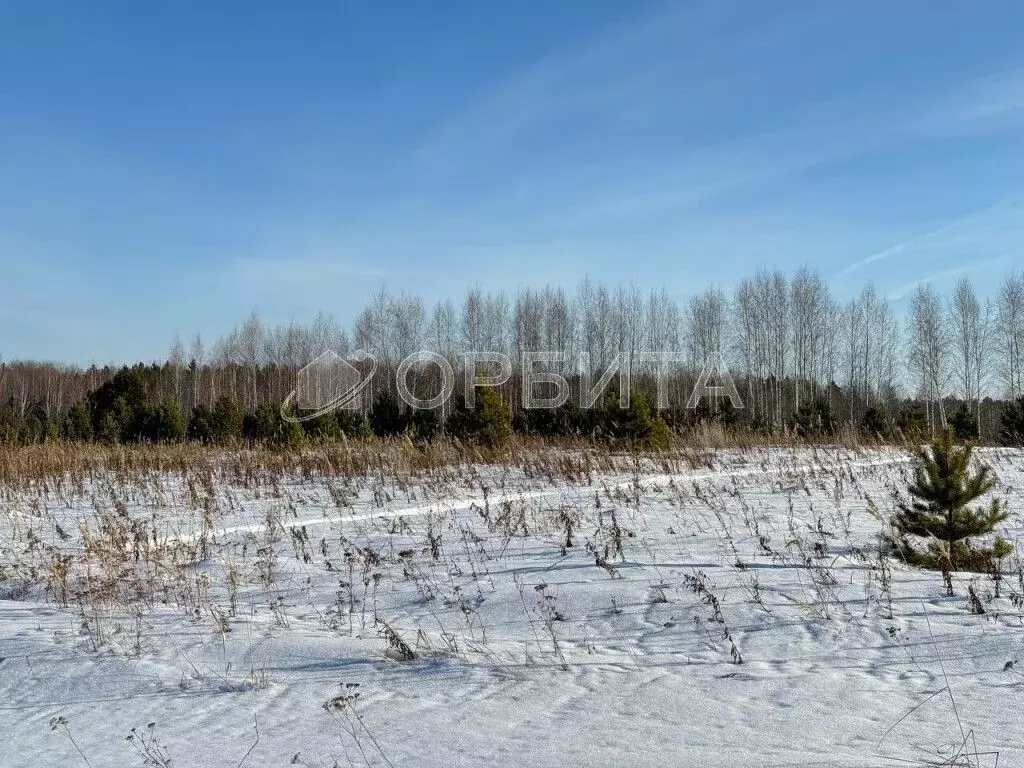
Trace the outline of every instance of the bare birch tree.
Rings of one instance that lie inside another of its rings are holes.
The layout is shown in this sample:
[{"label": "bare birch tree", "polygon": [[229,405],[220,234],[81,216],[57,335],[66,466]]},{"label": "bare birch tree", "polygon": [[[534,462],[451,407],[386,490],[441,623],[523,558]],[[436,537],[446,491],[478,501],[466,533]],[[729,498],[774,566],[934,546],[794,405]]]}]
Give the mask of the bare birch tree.
[{"label": "bare birch tree", "polygon": [[934,432],[936,427],[945,428],[946,422],[943,398],[949,372],[949,348],[947,328],[943,321],[941,300],[930,283],[921,283],[912,295],[908,326],[909,359],[920,383],[922,398],[925,402],[930,429]]},{"label": "bare birch tree", "polygon": [[999,290],[997,311],[999,367],[1005,393],[1010,400],[1024,396],[1024,270],[1006,277]]}]

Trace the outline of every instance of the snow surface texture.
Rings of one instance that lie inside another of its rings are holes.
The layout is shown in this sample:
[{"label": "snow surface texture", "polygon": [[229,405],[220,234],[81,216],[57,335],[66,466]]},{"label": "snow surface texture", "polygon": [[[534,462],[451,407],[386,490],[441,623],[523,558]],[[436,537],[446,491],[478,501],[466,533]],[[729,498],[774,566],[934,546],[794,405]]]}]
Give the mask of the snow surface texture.
[{"label": "snow surface texture", "polygon": [[[967,749],[971,765],[1024,766],[1023,580],[1017,558],[1007,560],[1000,584],[985,575],[955,574],[955,596],[946,598],[940,573],[917,571],[879,556],[880,521],[868,508],[888,517],[910,476],[909,456],[898,451],[833,449],[720,451],[700,466],[666,466],[622,457],[622,471],[579,475],[528,467],[460,466],[409,477],[231,479],[193,475],[98,476],[85,483],[51,482],[4,494],[0,526],[0,766],[43,766],[177,766],[481,766],[873,765],[938,764]],[[978,451],[993,467],[1012,515],[1002,532],[1013,542],[1021,535],[1024,453]],[[971,612],[968,587],[975,592],[985,613]]]}]

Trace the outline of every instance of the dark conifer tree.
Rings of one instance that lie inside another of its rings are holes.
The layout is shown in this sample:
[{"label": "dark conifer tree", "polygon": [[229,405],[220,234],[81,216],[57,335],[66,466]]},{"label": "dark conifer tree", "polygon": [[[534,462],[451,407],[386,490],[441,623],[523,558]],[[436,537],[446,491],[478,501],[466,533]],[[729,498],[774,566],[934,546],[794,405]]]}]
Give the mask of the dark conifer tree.
[{"label": "dark conifer tree", "polygon": [[969,539],[991,533],[1008,515],[999,499],[993,499],[986,508],[969,508],[970,503],[993,489],[996,484],[989,467],[982,466],[972,473],[970,466],[973,446],[969,443],[960,447],[955,446],[953,429],[949,428],[936,438],[932,445],[919,451],[914,481],[908,489],[913,499],[910,503],[902,503],[892,522],[893,531],[892,540],[898,554],[909,562],[946,571],[961,570],[990,570],[994,561],[1012,553],[1012,546],[1002,538],[997,537],[992,547],[979,549],[971,545]]},{"label": "dark conifer tree", "polygon": [[1000,442],[1006,446],[1024,446],[1024,397],[1020,397],[1015,401],[1008,403],[1001,416]]}]

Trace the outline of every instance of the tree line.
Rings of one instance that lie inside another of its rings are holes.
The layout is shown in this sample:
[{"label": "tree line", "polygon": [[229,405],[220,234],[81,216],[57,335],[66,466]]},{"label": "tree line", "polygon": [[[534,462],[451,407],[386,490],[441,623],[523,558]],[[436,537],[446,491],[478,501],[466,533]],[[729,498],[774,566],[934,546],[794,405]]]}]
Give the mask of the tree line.
[{"label": "tree line", "polygon": [[[791,275],[763,269],[728,292],[712,287],[678,302],[665,288],[645,292],[632,285],[609,287],[586,278],[573,292],[561,287],[519,289],[515,294],[471,288],[458,303],[447,299],[429,307],[416,296],[376,291],[348,329],[323,313],[308,324],[266,325],[256,313],[208,346],[198,334],[187,346],[176,336],[164,363],[81,368],[20,360],[0,365],[0,441],[35,442],[49,439],[170,440],[298,439],[299,434],[435,433],[468,429],[474,413],[458,396],[433,411],[409,411],[397,395],[394,371],[411,353],[427,348],[448,359],[461,382],[466,352],[498,352],[518,362],[525,351],[549,353],[544,370],[564,376],[572,384],[570,401],[554,412],[521,409],[522,377],[515,365],[509,379],[494,388],[509,411],[509,428],[536,434],[614,434],[626,419],[606,402],[588,412],[577,407],[580,381],[597,378],[617,362],[656,420],[678,431],[711,421],[768,434],[831,435],[843,425],[882,437],[936,434],[951,425],[958,434],[992,442],[1015,439],[1014,414],[1024,399],[1024,270],[1006,276],[993,297],[980,297],[965,277],[944,297],[928,282],[916,287],[904,317],[898,316],[890,301],[869,283],[851,301],[837,301],[822,276],[806,266]],[[340,412],[300,427],[280,419],[279,406],[294,388],[298,371],[328,348],[342,355],[361,348],[373,353],[380,364],[360,410]],[[684,407],[704,364],[721,356],[742,395],[743,409],[704,400],[696,411]],[[410,389],[427,397],[437,393],[442,378],[436,364],[414,365],[407,379]],[[667,398],[655,409],[655,382],[661,378]],[[649,353],[673,353],[667,368]]]}]

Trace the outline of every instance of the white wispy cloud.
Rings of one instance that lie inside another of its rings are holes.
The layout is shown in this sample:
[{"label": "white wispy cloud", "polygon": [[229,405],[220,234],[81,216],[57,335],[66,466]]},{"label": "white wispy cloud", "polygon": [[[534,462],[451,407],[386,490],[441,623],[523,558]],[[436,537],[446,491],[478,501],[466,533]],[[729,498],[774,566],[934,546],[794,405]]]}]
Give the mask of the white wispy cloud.
[{"label": "white wispy cloud", "polygon": [[[397,194],[372,201],[346,231],[327,232],[318,247],[296,251],[283,242],[259,250],[270,256],[235,261],[229,271],[262,286],[319,292],[330,286],[383,282],[420,287],[426,282],[409,270],[388,265],[409,264],[409,255],[431,254],[515,279],[498,268],[495,253],[516,253],[518,263],[578,265],[591,256],[613,271],[629,252],[715,258],[729,256],[730,261],[848,258],[860,242],[885,242],[871,221],[835,221],[844,214],[827,206],[797,215],[794,204],[778,201],[794,178],[919,141],[1002,127],[1017,113],[1017,81],[1012,74],[971,79],[908,96],[883,84],[869,90],[837,91],[819,99],[786,98],[787,89],[778,84],[779,100],[763,100],[755,123],[729,123],[766,82],[752,75],[760,62],[794,54],[813,40],[816,24],[835,22],[812,13],[772,12],[770,24],[735,23],[721,3],[709,2],[663,8],[574,42],[469,94],[464,104],[428,125],[411,151],[396,150]],[[915,273],[952,274],[955,259],[983,260],[1023,243],[1004,204],[998,203],[945,222],[848,263],[834,277],[841,278],[884,265],[891,281],[899,265],[913,262]],[[745,199],[741,207],[715,205],[731,196]],[[732,25],[727,45],[714,33]]]},{"label": "white wispy cloud", "polygon": [[991,232],[993,225],[1006,214],[1006,202],[998,202],[981,210],[959,217],[931,230],[918,234],[849,264],[838,273],[836,277],[844,277],[867,266],[893,257],[909,255],[922,252],[933,252],[984,237]]},{"label": "white wispy cloud", "polygon": [[[724,25],[720,2],[662,9],[611,29],[523,68],[481,92],[430,130],[418,147],[408,173],[428,187],[455,179],[454,188],[467,193],[463,214],[469,223],[487,221],[520,233],[534,228],[570,236],[685,214],[731,194],[783,185],[793,177],[929,138],[942,138],[966,131],[995,130],[1024,114],[1024,79],[1014,72],[965,80],[909,96],[898,89],[838,92],[822,99],[793,99],[762,108],[756,124],[716,132],[716,120],[730,120],[737,105],[757,98],[758,81],[747,68],[735,68],[736,60],[758,62],[808,45],[818,23],[835,23],[825,15],[774,12],[767,25],[736,25],[726,50],[708,46],[709,29]],[[839,277],[946,237],[989,213],[981,210],[847,265]],[[659,122],[679,131],[658,134]]]},{"label": "white wispy cloud", "polygon": [[[737,11],[714,1],[663,7],[614,26],[536,61],[481,91],[430,129],[416,148],[411,172],[436,179],[493,172],[497,167],[518,178],[529,169],[543,175],[549,185],[564,184],[566,194],[579,194],[581,179],[600,177],[605,170],[623,171],[631,164],[631,178],[662,177],[666,164],[677,167],[691,163],[703,150],[714,149],[682,135],[716,117],[723,94],[737,74],[715,72],[730,65],[731,51],[771,53],[773,44],[786,45],[808,22],[803,15],[773,15],[763,24],[743,23]],[[676,155],[670,158],[644,155],[655,148],[643,146],[644,137],[653,137],[667,125],[680,130],[678,137],[657,135],[658,144]],[[723,48],[709,43],[713,27],[729,32],[729,45]],[[498,183],[515,183],[506,177]]]},{"label": "white wispy cloud", "polygon": [[905,298],[915,291],[921,285],[943,280],[947,278],[954,277],[961,275],[968,271],[967,266],[963,266],[941,271],[906,283],[886,293],[887,299],[891,301],[899,301]]},{"label": "white wispy cloud", "polygon": [[909,122],[910,129],[923,135],[946,137],[989,135],[998,132],[1017,132],[1024,128],[1024,68],[1012,68],[969,79],[957,85],[925,107]]},{"label": "white wispy cloud", "polygon": [[971,263],[967,263],[951,268],[942,270],[908,282],[886,293],[887,298],[891,301],[899,301],[907,297],[921,285],[929,283],[942,282],[952,278],[977,272],[987,269],[1003,266],[1012,263],[1012,256],[1008,254]]}]

